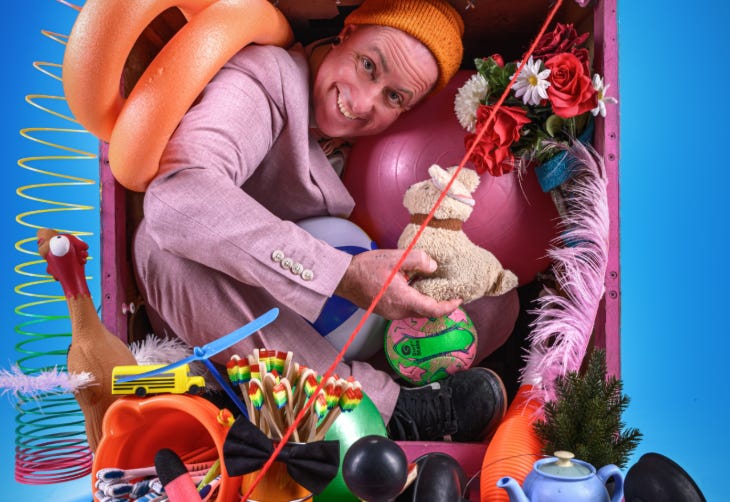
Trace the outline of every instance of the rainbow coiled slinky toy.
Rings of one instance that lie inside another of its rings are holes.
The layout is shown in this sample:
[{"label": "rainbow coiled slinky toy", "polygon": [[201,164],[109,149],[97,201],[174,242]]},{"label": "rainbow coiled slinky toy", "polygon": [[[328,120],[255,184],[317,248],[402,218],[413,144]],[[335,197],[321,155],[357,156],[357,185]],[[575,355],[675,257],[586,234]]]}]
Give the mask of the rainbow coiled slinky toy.
[{"label": "rainbow coiled slinky toy", "polygon": [[[45,272],[45,260],[37,258],[36,229],[52,225],[65,232],[88,237],[90,232],[81,230],[80,217],[96,208],[93,201],[98,195],[95,179],[97,169],[96,154],[84,150],[89,143],[96,145],[95,139],[64,110],[64,96],[55,94],[27,94],[24,101],[41,112],[50,126],[22,128],[19,135],[36,145],[41,154],[20,158],[17,163],[26,173],[27,184],[17,187],[16,192],[21,199],[24,211],[16,216],[17,223],[30,229],[30,235],[15,242],[15,249],[30,258],[14,267],[24,281],[13,288],[20,298],[14,312],[24,320],[14,327],[21,340],[15,347],[19,357],[12,371],[3,371],[3,380],[13,380],[16,398],[15,459],[15,480],[27,484],[53,484],[83,477],[91,472],[92,456],[85,435],[83,417],[73,396],[69,393],[47,390],[54,386],[72,389],[83,383],[83,378],[65,374],[65,357],[70,338],[64,295],[59,292],[57,282]],[[60,62],[36,62],[32,65],[61,89]],[[65,46],[68,36],[42,29],[41,35],[54,42]]]}]

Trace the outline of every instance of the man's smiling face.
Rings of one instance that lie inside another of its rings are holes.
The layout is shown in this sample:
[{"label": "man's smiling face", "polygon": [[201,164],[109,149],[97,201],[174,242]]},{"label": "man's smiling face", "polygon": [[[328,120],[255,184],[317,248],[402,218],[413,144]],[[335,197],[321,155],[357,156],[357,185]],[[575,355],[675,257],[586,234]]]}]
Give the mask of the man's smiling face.
[{"label": "man's smiling face", "polygon": [[347,138],[380,133],[393,123],[400,114],[409,109],[424,97],[432,88],[438,77],[438,67],[435,59],[426,47],[417,40],[404,32],[387,27],[364,25],[348,25],[341,32],[341,43],[333,47],[323,60],[317,71],[314,81],[312,95],[315,122],[320,131],[327,136]]}]

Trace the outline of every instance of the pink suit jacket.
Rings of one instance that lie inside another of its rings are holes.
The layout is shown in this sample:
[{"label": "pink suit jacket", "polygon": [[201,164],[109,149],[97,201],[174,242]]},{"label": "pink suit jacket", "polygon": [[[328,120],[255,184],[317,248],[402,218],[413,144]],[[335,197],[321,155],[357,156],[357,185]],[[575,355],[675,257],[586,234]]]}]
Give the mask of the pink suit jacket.
[{"label": "pink suit jacket", "polygon": [[309,133],[309,71],[303,49],[299,45],[289,51],[275,47],[249,46],[232,58],[206,88],[174,134],[162,158],[160,176],[151,183],[144,200],[145,222],[141,229],[163,250],[221,272],[240,282],[263,288],[280,302],[312,322],[317,317],[325,301],[334,291],[351,259],[349,255],[326,245],[298,227],[294,222],[307,217],[325,215],[348,216],[353,207],[353,201],[316,141]]}]

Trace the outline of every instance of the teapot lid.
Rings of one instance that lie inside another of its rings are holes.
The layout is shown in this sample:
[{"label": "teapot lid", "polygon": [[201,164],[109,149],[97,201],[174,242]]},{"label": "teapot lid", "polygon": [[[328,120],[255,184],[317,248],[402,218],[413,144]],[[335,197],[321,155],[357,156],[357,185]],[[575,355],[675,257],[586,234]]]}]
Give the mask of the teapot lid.
[{"label": "teapot lid", "polygon": [[568,477],[584,477],[593,473],[591,469],[582,463],[570,461],[575,457],[573,453],[566,451],[556,451],[554,454],[555,460],[542,463],[536,468],[541,472],[555,476]]}]

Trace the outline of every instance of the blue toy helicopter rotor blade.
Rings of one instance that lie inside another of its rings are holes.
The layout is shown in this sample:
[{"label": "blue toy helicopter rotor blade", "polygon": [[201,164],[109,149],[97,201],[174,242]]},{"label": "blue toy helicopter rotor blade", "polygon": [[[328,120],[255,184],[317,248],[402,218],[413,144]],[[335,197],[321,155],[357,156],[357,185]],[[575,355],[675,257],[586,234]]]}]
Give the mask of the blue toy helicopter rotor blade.
[{"label": "blue toy helicopter rotor blade", "polygon": [[226,349],[267,325],[277,318],[279,312],[279,308],[274,308],[245,325],[222,337],[193,350],[198,359],[205,358],[209,358],[218,353]]},{"label": "blue toy helicopter rotor blade", "polygon": [[192,355],[171,364],[140,374],[126,376],[118,378],[115,382],[122,383],[153,376],[160,374],[187,363],[204,359],[207,359],[238,342],[272,322],[279,315],[279,308],[273,308],[247,324],[220,338],[213,341],[201,347],[194,347]]}]

